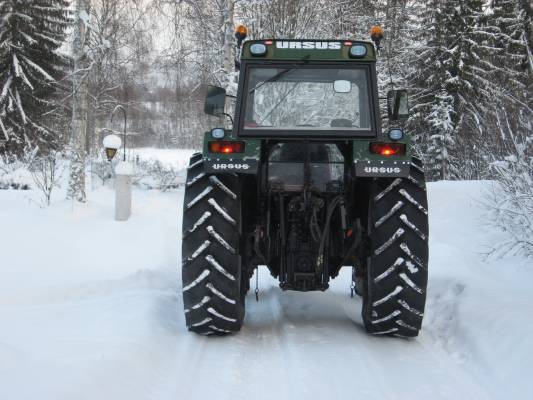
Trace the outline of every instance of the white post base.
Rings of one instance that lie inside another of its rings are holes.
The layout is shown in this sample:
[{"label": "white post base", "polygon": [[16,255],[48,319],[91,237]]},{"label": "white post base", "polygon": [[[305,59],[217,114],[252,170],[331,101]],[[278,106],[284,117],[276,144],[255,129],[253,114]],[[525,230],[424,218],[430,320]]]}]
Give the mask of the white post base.
[{"label": "white post base", "polygon": [[131,164],[123,162],[118,164],[116,169],[115,192],[115,221],[127,221],[131,215],[132,203],[132,177]]}]

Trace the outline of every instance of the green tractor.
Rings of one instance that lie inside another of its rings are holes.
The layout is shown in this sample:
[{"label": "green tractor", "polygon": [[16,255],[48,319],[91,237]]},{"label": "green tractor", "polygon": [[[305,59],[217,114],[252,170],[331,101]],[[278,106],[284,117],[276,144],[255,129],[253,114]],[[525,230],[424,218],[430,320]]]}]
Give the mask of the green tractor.
[{"label": "green tractor", "polygon": [[[406,90],[394,90],[386,94],[390,129],[382,131],[376,72],[376,46],[371,42],[348,40],[248,40],[243,43],[239,63],[240,75],[232,129],[217,128],[205,133],[202,153],[193,154],[188,167],[183,210],[182,274],[185,317],[188,330],[205,335],[222,335],[239,331],[245,316],[245,300],[255,268],[266,265],[282,290],[303,291],[325,291],[343,267],[352,267],[352,287],[362,298],[362,320],[367,331],[377,335],[413,337],[420,331],[424,311],[428,272],[428,218],[426,190],[422,162],[413,156],[410,138],[397,124],[409,115]],[[205,113],[225,117],[226,93],[224,89],[210,86],[206,98]]]}]

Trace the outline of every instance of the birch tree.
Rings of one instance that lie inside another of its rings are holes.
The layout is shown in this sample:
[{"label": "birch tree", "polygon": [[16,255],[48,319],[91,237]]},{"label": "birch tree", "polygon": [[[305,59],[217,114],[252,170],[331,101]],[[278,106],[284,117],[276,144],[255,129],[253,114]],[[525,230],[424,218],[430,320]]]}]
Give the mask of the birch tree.
[{"label": "birch tree", "polygon": [[223,64],[222,72],[225,78],[224,81],[226,89],[232,90],[231,86],[235,83],[232,80],[234,69],[234,55],[235,39],[233,35],[234,29],[235,0],[226,0],[223,6],[223,29],[224,33],[223,48]]},{"label": "birch tree", "polygon": [[81,202],[86,202],[85,181],[86,143],[87,121],[87,94],[88,90],[87,81],[87,75],[89,66],[88,61],[86,44],[89,36],[89,30],[90,0],[76,0],[76,20],[72,50],[73,54],[73,65],[74,69],[73,80],[73,91],[72,122],[70,148],[70,175],[68,192],[67,197]]},{"label": "birch tree", "polygon": [[[89,62],[91,67],[87,77],[88,93],[88,109],[87,150],[92,153],[101,151],[101,147],[96,134],[96,125],[103,122],[108,123],[110,112],[119,104],[129,107],[129,100],[127,94],[132,93],[131,87],[139,82],[145,83],[146,79],[143,75],[146,70],[150,73],[151,49],[153,45],[151,41],[151,30],[150,15],[151,7],[150,3],[142,0],[92,0],[91,4],[90,23],[91,32],[86,41]],[[132,110],[128,109],[128,116],[133,116],[136,110],[134,106]],[[133,98],[132,104],[137,100]]]}]

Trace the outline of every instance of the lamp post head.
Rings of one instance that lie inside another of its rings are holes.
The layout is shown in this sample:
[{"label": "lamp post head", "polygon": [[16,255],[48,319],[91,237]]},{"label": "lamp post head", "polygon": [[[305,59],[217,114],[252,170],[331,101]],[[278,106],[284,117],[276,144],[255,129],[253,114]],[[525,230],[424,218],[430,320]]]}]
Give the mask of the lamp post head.
[{"label": "lamp post head", "polygon": [[121,147],[122,141],[120,137],[114,134],[109,134],[103,138],[103,143],[108,161],[112,160],[116,154],[118,149]]},{"label": "lamp post head", "polygon": [[105,150],[108,161],[111,161],[113,159],[117,152],[117,149],[109,148],[105,148]]}]

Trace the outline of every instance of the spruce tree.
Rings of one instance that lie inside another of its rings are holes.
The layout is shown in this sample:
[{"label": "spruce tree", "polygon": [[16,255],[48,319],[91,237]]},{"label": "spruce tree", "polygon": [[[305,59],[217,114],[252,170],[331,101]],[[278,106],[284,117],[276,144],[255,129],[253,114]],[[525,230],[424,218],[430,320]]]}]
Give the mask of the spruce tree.
[{"label": "spruce tree", "polygon": [[492,104],[496,87],[492,79],[496,67],[490,62],[488,41],[490,34],[483,27],[483,0],[431,0],[424,12],[423,21],[423,32],[427,36],[424,44],[420,50],[416,69],[412,77],[412,84],[417,88],[414,117],[411,122],[420,135],[425,135],[424,141],[428,155],[427,160],[432,179],[479,178],[479,174],[484,168],[480,166],[483,161],[475,144],[481,140],[484,133],[483,119]]},{"label": "spruce tree", "polygon": [[52,108],[48,100],[55,90],[54,83],[63,76],[66,60],[57,52],[65,38],[65,30],[69,23],[68,1],[64,0],[2,0],[0,4],[0,129],[7,141],[7,149],[19,153],[27,146],[48,147],[53,138],[53,133],[42,122],[42,115]]},{"label": "spruce tree", "polygon": [[488,19],[488,27],[492,34],[492,45],[495,50],[492,56],[493,62],[499,66],[495,75],[495,81],[498,87],[498,93],[495,112],[505,110],[508,114],[519,116],[509,121],[511,129],[516,132],[524,129],[524,125],[530,125],[527,120],[531,118],[531,97],[533,65],[530,46],[531,40],[530,24],[531,18],[531,6],[526,2],[511,0],[493,0],[491,4],[491,13]]},{"label": "spruce tree", "polygon": [[493,39],[492,43],[495,49],[494,57],[500,69],[498,71],[498,77],[502,85],[510,85],[511,90],[523,92],[527,78],[528,70],[532,67],[529,65],[529,57],[531,49],[528,50],[528,32],[531,18],[529,5],[521,1],[513,0],[492,0],[491,7],[491,13],[488,18],[488,29],[491,31]]},{"label": "spruce tree", "polygon": [[446,83],[450,76],[448,69],[449,60],[446,31],[449,20],[447,16],[448,10],[442,6],[442,0],[431,0],[421,14],[421,26],[419,30],[418,43],[416,54],[419,56],[414,60],[414,66],[409,80],[414,91],[410,126],[422,148],[421,154],[425,156],[425,164],[429,179],[449,179],[453,177],[450,169],[451,163],[449,159],[455,138],[454,103],[454,98]]}]

